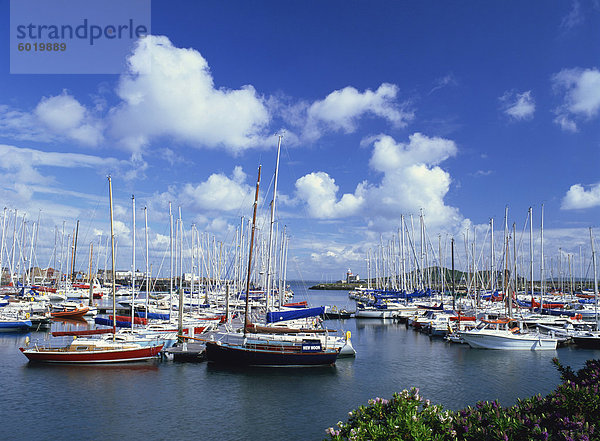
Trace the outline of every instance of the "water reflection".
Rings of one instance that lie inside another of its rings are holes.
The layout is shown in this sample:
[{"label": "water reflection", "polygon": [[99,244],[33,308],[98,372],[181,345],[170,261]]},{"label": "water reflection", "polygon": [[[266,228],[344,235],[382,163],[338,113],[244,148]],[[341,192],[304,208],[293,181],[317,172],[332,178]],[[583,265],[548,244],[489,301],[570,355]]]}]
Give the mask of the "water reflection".
[{"label": "water reflection", "polygon": [[47,370],[52,369],[59,370],[63,373],[81,375],[85,376],[91,374],[115,374],[149,372],[154,372],[158,371],[160,362],[157,358],[149,361],[130,362],[103,364],[73,364],[51,363],[43,363],[29,362],[23,365],[23,368],[34,371],[37,370]]},{"label": "water reflection", "polygon": [[212,363],[207,363],[207,374],[230,374],[241,375],[256,379],[257,378],[266,378],[273,379],[292,376],[296,378],[300,376],[314,376],[319,377],[336,375],[337,371],[336,366],[327,366],[287,367],[252,366],[248,367],[223,365]]},{"label": "water reflection", "polygon": [[[520,397],[549,393],[561,381],[551,359],[556,356],[566,365],[579,370],[587,359],[600,358],[600,352],[567,347],[552,351],[499,351],[475,350],[463,345],[453,345],[414,331],[392,320],[352,319],[326,321],[327,328],[351,331],[357,358],[339,359],[334,367],[286,368],[236,368],[204,363],[191,364],[156,361],[113,365],[32,365],[18,350],[27,335],[34,341],[50,340],[50,333],[0,334],[0,389],[6,402],[12,403],[3,427],[2,439],[23,439],[22,422],[31,417],[31,403],[35,400],[36,408],[47,409],[52,417],[45,420],[45,424],[28,427],[27,438],[48,439],[48,433],[59,439],[72,437],[72,421],[86,428],[85,439],[122,438],[125,432],[139,439],[201,439],[205,441],[228,439],[280,439],[291,440],[324,439],[324,429],[346,419],[349,411],[377,396],[388,398],[405,388],[419,387],[423,396],[447,408],[458,409],[481,400],[498,399],[502,405],[511,405]],[[313,305],[334,305],[354,310],[344,291],[307,293],[307,288],[293,286],[298,301],[307,300]],[[88,324],[55,322],[52,328],[80,327]],[[164,422],[169,426],[162,432],[157,432],[156,422]],[[81,412],[91,405],[94,411]]]}]

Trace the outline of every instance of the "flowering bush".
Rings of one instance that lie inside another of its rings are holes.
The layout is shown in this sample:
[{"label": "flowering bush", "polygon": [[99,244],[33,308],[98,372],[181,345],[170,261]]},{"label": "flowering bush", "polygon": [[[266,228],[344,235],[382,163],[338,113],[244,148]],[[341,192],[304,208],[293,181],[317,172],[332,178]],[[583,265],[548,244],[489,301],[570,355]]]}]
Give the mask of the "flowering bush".
[{"label": "flowering bush", "polygon": [[456,412],[449,411],[422,398],[416,388],[395,393],[390,400],[379,398],[369,400],[368,405],[359,407],[356,411],[349,412],[348,422],[338,422],[337,428],[329,427],[326,431],[331,440],[412,440],[416,441],[437,440],[463,440],[474,441],[497,440],[544,440],[585,441],[600,440],[600,397],[599,393],[600,360],[588,360],[584,368],[575,374],[570,367],[563,367],[555,357],[553,361],[561,374],[562,384],[546,397],[536,396],[519,401],[513,406],[504,409],[496,401],[479,403]]}]

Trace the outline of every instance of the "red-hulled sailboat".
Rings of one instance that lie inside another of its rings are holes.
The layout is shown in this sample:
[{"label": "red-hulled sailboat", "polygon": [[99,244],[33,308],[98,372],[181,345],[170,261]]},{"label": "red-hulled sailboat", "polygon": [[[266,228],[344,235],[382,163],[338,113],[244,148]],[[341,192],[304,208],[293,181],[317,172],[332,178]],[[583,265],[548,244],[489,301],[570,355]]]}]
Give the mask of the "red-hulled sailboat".
[{"label": "red-hulled sailboat", "polygon": [[137,361],[146,360],[158,356],[164,345],[152,346],[145,346],[135,343],[125,344],[121,342],[114,342],[110,340],[106,340],[87,338],[83,339],[76,339],[68,346],[55,348],[34,346],[27,348],[20,348],[21,352],[32,362],[60,363],[104,363]]},{"label": "red-hulled sailboat", "polygon": [[113,328],[113,338],[79,338],[75,335],[73,340],[69,345],[60,347],[42,347],[35,344],[24,348],[19,348],[24,355],[32,362],[59,363],[109,363],[147,360],[158,356],[163,348],[163,344],[150,344],[135,341],[127,342],[116,341],[114,337],[116,329],[115,278],[115,273],[114,269],[115,263],[113,217],[112,190],[111,177],[108,178],[109,188],[112,258]]}]

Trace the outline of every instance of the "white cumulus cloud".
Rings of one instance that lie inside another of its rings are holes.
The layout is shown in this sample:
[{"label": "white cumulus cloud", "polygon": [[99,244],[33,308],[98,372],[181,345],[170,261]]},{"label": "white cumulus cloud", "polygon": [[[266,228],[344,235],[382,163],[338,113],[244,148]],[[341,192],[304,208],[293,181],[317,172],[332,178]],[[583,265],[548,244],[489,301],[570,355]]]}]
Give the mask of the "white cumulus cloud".
[{"label": "white cumulus cloud", "polygon": [[590,119],[596,117],[600,109],[600,71],[594,68],[590,69],[572,68],[574,69],[565,69],[554,75],[552,78],[554,89],[559,93],[563,95],[563,104],[558,107],[555,111],[557,115],[555,122],[560,125],[563,130],[576,131],[577,129],[575,118]]},{"label": "white cumulus cloud", "polygon": [[170,201],[175,206],[180,205],[186,208],[190,208],[196,211],[204,211],[223,212],[249,209],[254,199],[254,187],[246,183],[247,175],[240,166],[236,166],[230,176],[223,173],[213,173],[205,180],[199,183],[187,183],[183,185],[170,187],[167,192],[157,194],[152,198],[151,205],[157,210],[167,207]]},{"label": "white cumulus cloud", "polygon": [[312,172],[296,181],[296,197],[304,202],[310,215],[316,218],[329,219],[353,216],[361,216],[369,220],[371,226],[382,226],[390,227],[397,224],[401,214],[419,213],[422,208],[428,216],[429,225],[451,224],[456,226],[463,220],[457,208],[446,205],[444,199],[449,190],[452,180],[450,174],[439,166],[440,163],[457,154],[456,144],[451,140],[415,133],[409,137],[408,143],[398,143],[391,136],[381,135],[364,141],[373,145],[373,152],[369,164],[372,169],[383,174],[380,182],[372,183],[364,181],[358,184],[354,193],[346,193],[339,200],[337,194],[339,189],[333,178],[324,172]]},{"label": "white cumulus cloud", "polygon": [[374,150],[370,162],[372,168],[383,173],[383,177],[380,183],[369,188],[368,198],[369,211],[376,216],[396,222],[401,214],[418,213],[422,208],[428,216],[428,224],[458,223],[461,218],[457,209],[446,205],[444,199],[449,190],[452,179],[449,173],[440,167],[440,163],[457,154],[457,147],[453,141],[436,137],[428,137],[419,133],[409,136],[409,143],[397,143],[392,137],[383,135],[373,141]]},{"label": "white cumulus cloud", "polygon": [[94,116],[86,107],[66,91],[59,95],[43,97],[34,109],[30,112],[13,109],[6,105],[0,106],[0,129],[4,134],[20,140],[27,140],[47,142],[66,140],[74,141],[85,146],[97,146],[102,142],[104,126],[102,121]]},{"label": "white cumulus cloud", "polygon": [[562,200],[561,208],[566,210],[573,209],[582,209],[600,206],[600,182],[591,186],[587,190],[580,184],[572,185]]},{"label": "white cumulus cloud", "polygon": [[364,189],[360,184],[357,188],[355,194],[344,194],[338,202],[337,197],[337,193],[339,188],[335,183],[334,179],[324,172],[314,172],[301,177],[296,182],[296,191],[298,198],[305,202],[309,213],[312,217],[324,219],[345,217],[357,214],[364,202]]},{"label": "white cumulus cloud", "polygon": [[368,89],[361,93],[353,87],[347,87],[331,92],[325,99],[313,102],[306,111],[306,123],[303,134],[310,139],[315,139],[321,136],[324,131],[341,131],[345,133],[351,133],[356,130],[358,119],[364,115],[373,115],[387,120],[396,126],[404,126],[414,117],[414,113],[407,109],[407,103],[397,104],[396,99],[398,89],[396,85],[383,82],[377,90],[373,91]]},{"label": "white cumulus cloud", "polygon": [[533,118],[536,106],[531,91],[527,91],[522,93],[510,92],[506,92],[500,99],[504,113],[515,120],[528,120]]},{"label": "white cumulus cloud", "polygon": [[112,133],[129,148],[138,150],[154,138],[162,136],[170,136],[196,147],[223,147],[233,152],[238,152],[265,142],[264,133],[270,120],[270,115],[264,100],[250,84],[237,89],[228,89],[224,87],[216,87],[207,62],[197,50],[174,47],[166,36],[150,36],[141,40],[128,61],[128,72],[120,78],[117,94],[123,102],[110,112]]}]

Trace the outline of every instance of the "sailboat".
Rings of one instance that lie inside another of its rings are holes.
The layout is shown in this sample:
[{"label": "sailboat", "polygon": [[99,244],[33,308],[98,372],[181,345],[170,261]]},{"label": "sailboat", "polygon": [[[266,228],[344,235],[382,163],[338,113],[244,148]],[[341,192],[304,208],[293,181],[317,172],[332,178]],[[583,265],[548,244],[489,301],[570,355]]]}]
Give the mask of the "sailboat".
[{"label": "sailboat", "polygon": [[[334,365],[341,349],[333,344],[336,339],[329,337],[329,331],[325,329],[296,328],[279,326],[264,326],[251,323],[249,308],[251,271],[252,267],[252,256],[253,252],[261,168],[259,167],[253,211],[252,227],[250,240],[248,269],[246,283],[244,326],[236,331],[220,332],[214,335],[214,341],[206,342],[206,355],[209,362],[242,366],[313,366]],[[274,193],[276,192],[277,174],[281,141],[279,136]],[[267,303],[270,294],[267,288]],[[274,202],[271,207],[273,217]]]},{"label": "sailboat", "polygon": [[59,347],[30,345],[18,349],[32,362],[57,363],[107,363],[137,361],[147,360],[158,356],[163,348],[163,343],[136,342],[135,339],[123,341],[117,340],[116,323],[117,319],[116,315],[115,288],[115,261],[112,193],[112,185],[110,176],[108,176],[112,255],[112,275],[113,323],[112,338],[74,338],[72,342],[66,346]]},{"label": "sailboat", "polygon": [[596,269],[596,258],[594,246],[594,240],[592,232],[592,228],[590,228],[590,235],[592,255],[592,262],[594,274],[594,307],[596,330],[594,331],[584,331],[578,332],[572,335],[572,338],[575,344],[579,347],[589,349],[600,349],[600,333],[597,308],[598,296],[598,283]]},{"label": "sailboat", "polygon": [[[495,320],[481,320],[474,329],[465,331],[459,333],[460,337],[473,348],[512,350],[555,350],[558,345],[558,338],[546,335],[539,332],[525,331],[519,323],[508,316],[507,318]],[[543,206],[542,204],[541,219],[540,238],[541,248],[541,266],[540,270],[541,274],[540,280],[542,285],[540,302],[543,306],[544,278],[544,268],[543,264],[544,260],[543,247]],[[508,302],[509,316],[512,312],[512,301],[509,296]],[[508,286],[503,291],[508,292]]]},{"label": "sailboat", "polygon": [[484,349],[519,350],[556,350],[559,339],[539,333],[522,332],[518,326],[514,326],[515,321],[508,319],[499,319],[497,320],[482,320],[474,329],[461,332],[459,334],[466,343],[473,348]]}]

